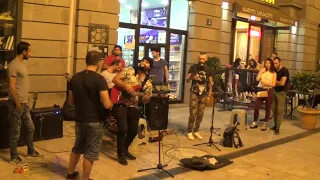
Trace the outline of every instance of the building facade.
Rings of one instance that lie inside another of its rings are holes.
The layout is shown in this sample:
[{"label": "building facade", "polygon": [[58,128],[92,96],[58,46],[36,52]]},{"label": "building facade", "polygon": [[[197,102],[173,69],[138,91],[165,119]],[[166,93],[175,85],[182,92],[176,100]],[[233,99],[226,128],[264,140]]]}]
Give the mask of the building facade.
[{"label": "building facade", "polygon": [[[320,35],[320,1],[316,0],[197,0],[187,2],[188,9],[187,14],[174,14],[174,17],[187,17],[186,29],[167,25],[163,27],[154,27],[154,29],[166,33],[165,39],[170,45],[163,44],[163,51],[170,51],[164,56],[170,60],[172,48],[175,44],[173,33],[180,36],[178,40],[182,48],[178,48],[183,53],[179,57],[181,72],[176,78],[180,81],[180,89],[184,89],[180,95],[181,102],[189,102],[189,86],[184,81],[186,72],[190,65],[197,62],[197,56],[199,52],[206,52],[211,56],[219,57],[223,66],[232,63],[235,58],[240,57],[245,64],[250,58],[255,58],[261,62],[273,52],[276,51],[283,61],[284,65],[292,71],[309,71],[314,70],[315,64],[319,63]],[[141,36],[142,29],[148,29],[149,24],[129,23],[122,19],[122,1],[114,0],[95,0],[95,4],[90,0],[54,0],[50,1],[42,0],[22,0],[20,10],[21,18],[17,24],[21,31],[17,32],[17,38],[32,44],[32,57],[27,63],[30,82],[30,100],[35,92],[39,92],[37,107],[51,106],[55,104],[62,105],[65,99],[66,83],[64,72],[72,73],[80,71],[85,67],[85,57],[90,39],[88,34],[91,24],[107,25],[107,38],[104,44],[110,54],[114,45],[124,41],[127,48],[130,48],[132,34],[136,43],[133,47],[134,58],[140,58],[150,51],[140,49],[152,47],[141,40],[150,36]],[[174,0],[171,0],[171,15],[177,12],[184,12],[185,6],[179,11],[179,4],[173,12]],[[143,11],[135,11],[148,13],[141,0],[138,6]],[[134,30],[123,36],[121,29]],[[158,34],[156,42],[160,42],[160,35]],[[136,16],[137,20],[141,21],[142,16]],[[172,19],[170,15],[166,15],[168,19]]]}]

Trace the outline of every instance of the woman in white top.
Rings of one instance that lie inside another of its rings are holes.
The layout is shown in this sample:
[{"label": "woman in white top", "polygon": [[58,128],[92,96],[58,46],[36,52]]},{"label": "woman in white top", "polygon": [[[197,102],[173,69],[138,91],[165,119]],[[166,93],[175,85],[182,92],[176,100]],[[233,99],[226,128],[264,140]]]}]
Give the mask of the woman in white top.
[{"label": "woman in white top", "polygon": [[[267,128],[267,123],[270,117],[272,102],[274,94],[273,93],[273,88],[275,87],[276,83],[277,76],[274,65],[273,61],[269,58],[267,58],[264,64],[264,68],[260,69],[258,76],[256,78],[257,81],[259,81],[258,88],[258,94],[261,94],[261,96],[257,98],[254,113],[254,121],[251,125],[250,127],[251,129],[258,128],[257,119],[258,121],[259,116],[259,112],[260,108],[264,101],[265,101],[265,107],[266,111],[265,116],[265,121],[262,127],[261,128],[262,131],[265,131]],[[267,92],[268,93],[263,93],[263,92]]]}]

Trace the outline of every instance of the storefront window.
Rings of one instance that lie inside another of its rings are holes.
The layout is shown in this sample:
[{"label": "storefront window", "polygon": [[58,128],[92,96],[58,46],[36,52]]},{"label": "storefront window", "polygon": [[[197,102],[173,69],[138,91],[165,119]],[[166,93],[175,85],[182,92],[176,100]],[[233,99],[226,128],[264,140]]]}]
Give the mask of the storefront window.
[{"label": "storefront window", "polygon": [[240,21],[238,21],[236,22],[235,39],[234,46],[235,46],[234,51],[234,55],[233,62],[236,58],[240,58],[242,61],[246,61],[247,57],[248,38],[248,35],[249,23]]},{"label": "storefront window", "polygon": [[138,20],[138,16],[139,0],[119,0],[120,4],[120,22],[128,23],[137,24]]},{"label": "storefront window", "polygon": [[142,0],[141,8],[142,6],[141,15],[141,25],[145,25],[159,27],[167,27],[167,21],[169,0],[156,0],[158,1],[152,0]]},{"label": "storefront window", "polygon": [[132,66],[134,63],[134,59],[135,41],[135,30],[131,29],[123,28],[119,28],[118,31],[118,45],[121,45],[123,49],[123,59],[125,60],[126,66]]},{"label": "storefront window", "polygon": [[260,46],[261,32],[261,27],[253,26],[250,27],[250,33],[249,31],[250,37],[250,47],[249,56],[249,60],[254,59],[257,61],[255,62],[260,62],[259,59]]},{"label": "storefront window", "polygon": [[188,1],[184,0],[173,0],[171,1],[170,20],[170,28],[175,29],[183,30],[187,30],[188,18]]},{"label": "storefront window", "polygon": [[142,43],[159,44],[165,44],[166,42],[166,31],[162,30],[150,29],[142,28],[140,29],[140,33],[139,42]]}]

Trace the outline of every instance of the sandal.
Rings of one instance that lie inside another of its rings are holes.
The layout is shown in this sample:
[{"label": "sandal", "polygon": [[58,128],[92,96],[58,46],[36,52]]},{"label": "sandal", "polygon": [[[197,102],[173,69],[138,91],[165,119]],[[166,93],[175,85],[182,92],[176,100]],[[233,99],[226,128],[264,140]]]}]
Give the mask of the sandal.
[{"label": "sandal", "polygon": [[250,125],[250,129],[253,129],[258,128],[258,125],[256,121],[255,121]]},{"label": "sandal", "polygon": [[261,128],[261,131],[266,131],[267,129],[267,122],[265,122]]},{"label": "sandal", "polygon": [[71,174],[67,174],[66,177],[67,180],[71,180],[76,179],[76,178],[79,174],[79,172],[77,171],[75,171]]}]

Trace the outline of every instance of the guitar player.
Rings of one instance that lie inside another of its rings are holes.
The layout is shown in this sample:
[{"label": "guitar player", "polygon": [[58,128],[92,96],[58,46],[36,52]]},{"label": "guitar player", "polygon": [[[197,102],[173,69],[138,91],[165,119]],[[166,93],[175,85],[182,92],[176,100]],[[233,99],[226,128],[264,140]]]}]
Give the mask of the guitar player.
[{"label": "guitar player", "polygon": [[[129,153],[128,149],[137,134],[138,128],[138,123],[141,116],[141,112],[139,109],[138,105],[140,101],[145,103],[149,102],[150,98],[152,94],[152,84],[149,78],[149,74],[153,64],[153,60],[148,57],[144,57],[140,62],[138,68],[128,67],[114,77],[113,81],[116,87],[120,90],[120,94],[117,102],[114,106],[113,110],[113,114],[116,118],[118,129],[117,140],[117,144],[118,162],[122,165],[128,165],[127,159],[135,161],[136,157]],[[134,95],[138,92],[144,92],[144,96],[139,101],[139,96]]]}]

